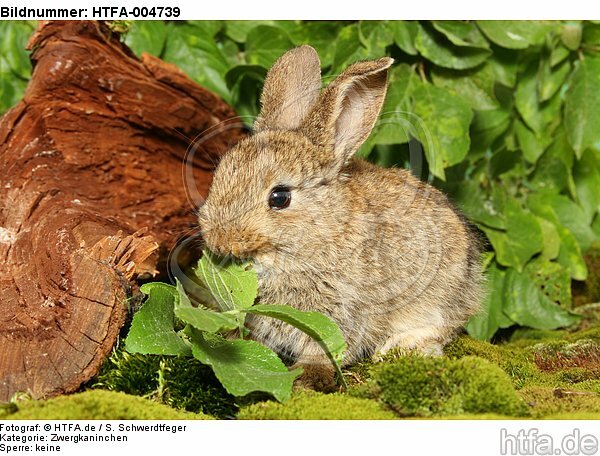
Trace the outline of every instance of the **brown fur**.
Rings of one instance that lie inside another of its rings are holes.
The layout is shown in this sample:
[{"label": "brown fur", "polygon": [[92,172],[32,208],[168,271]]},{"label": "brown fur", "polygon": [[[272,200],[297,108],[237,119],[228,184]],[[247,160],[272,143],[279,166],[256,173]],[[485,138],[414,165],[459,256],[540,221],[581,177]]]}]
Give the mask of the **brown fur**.
[{"label": "brown fur", "polygon": [[[383,169],[352,156],[368,136],[377,118],[385,96],[387,70],[393,61],[387,58],[353,64],[317,97],[307,103],[307,86],[300,81],[316,81],[307,72],[318,72],[318,59],[311,47],[303,46],[283,55],[266,77],[259,131],[227,152],[218,167],[206,202],[200,211],[200,224],[207,246],[218,254],[254,259],[259,278],[259,298],[262,303],[287,304],[303,310],[317,310],[330,316],[340,325],[348,344],[345,364],[398,347],[439,354],[442,347],[478,308],[481,291],[481,274],[478,242],[464,220],[443,194],[403,169]],[[252,316],[247,320],[253,337],[308,368],[300,383],[322,387],[333,374],[328,362],[319,346],[298,330],[272,319]],[[278,184],[292,188],[291,205],[283,210],[274,210],[268,207],[269,192]],[[291,105],[297,92],[304,101],[293,110],[281,107]],[[278,111],[284,115],[272,117]]]}]

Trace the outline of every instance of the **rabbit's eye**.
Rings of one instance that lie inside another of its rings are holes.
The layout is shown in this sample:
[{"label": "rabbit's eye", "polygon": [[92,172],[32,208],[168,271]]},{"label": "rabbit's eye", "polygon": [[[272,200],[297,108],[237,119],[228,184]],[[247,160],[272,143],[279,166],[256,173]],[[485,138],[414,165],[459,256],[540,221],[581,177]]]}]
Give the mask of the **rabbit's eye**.
[{"label": "rabbit's eye", "polygon": [[272,189],[268,201],[270,208],[280,210],[288,207],[291,201],[291,192],[289,187],[283,186],[277,186]]}]

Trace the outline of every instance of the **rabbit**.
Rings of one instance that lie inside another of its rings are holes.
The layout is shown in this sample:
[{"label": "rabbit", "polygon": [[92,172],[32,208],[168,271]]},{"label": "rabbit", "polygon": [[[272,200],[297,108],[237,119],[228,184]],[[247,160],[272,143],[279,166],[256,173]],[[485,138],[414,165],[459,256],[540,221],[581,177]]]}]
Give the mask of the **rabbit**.
[{"label": "rabbit", "polygon": [[[385,169],[353,156],[374,128],[386,95],[388,70],[394,61],[390,58],[353,63],[321,92],[320,60],[314,48],[304,45],[284,53],[268,71],[261,96],[261,111],[253,126],[253,133],[225,153],[215,171],[207,198],[198,211],[200,230],[207,248],[218,255],[253,260],[258,275],[259,291],[257,299],[264,304],[286,304],[301,310],[323,312],[338,324],[347,342],[343,367],[369,356],[381,356],[394,347],[440,356],[444,345],[454,337],[466,321],[478,311],[482,292],[481,247],[476,233],[443,193],[401,168]],[[305,370],[296,382],[302,387],[327,390],[335,387],[334,369],[321,347],[302,332],[282,322],[262,316],[248,316],[249,335]]]}]

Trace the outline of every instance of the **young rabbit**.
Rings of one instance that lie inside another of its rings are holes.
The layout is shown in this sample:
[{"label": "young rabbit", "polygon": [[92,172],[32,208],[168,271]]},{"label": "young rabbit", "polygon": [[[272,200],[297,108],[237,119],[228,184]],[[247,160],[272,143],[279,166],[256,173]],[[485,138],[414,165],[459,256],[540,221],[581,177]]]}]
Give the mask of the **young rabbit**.
[{"label": "young rabbit", "polygon": [[[299,309],[324,312],[339,324],[348,344],[344,364],[352,363],[363,357],[382,354],[394,347],[419,350],[429,354],[441,354],[443,346],[478,308],[482,279],[477,238],[444,195],[403,169],[383,169],[353,156],[374,127],[384,100],[391,58],[358,62],[349,67],[321,92],[320,61],[314,49],[303,45],[284,54],[268,72],[261,98],[262,110],[254,125],[254,133],[227,152],[217,167],[206,202],[199,210],[200,227],[207,247],[216,254],[253,259],[259,276],[259,300],[266,304],[288,304]],[[298,382],[305,386],[326,390],[334,383],[334,371],[321,348],[307,336],[288,325],[266,317],[248,318],[251,337],[294,360],[305,369]]]}]

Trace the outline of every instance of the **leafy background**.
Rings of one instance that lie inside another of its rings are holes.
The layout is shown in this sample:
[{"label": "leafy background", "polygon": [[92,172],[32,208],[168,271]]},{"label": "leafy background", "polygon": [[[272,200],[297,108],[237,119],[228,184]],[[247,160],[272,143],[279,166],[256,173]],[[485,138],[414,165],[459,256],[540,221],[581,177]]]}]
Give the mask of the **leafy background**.
[{"label": "leafy background", "polygon": [[[258,99],[264,76],[276,58],[291,47],[308,42],[320,53],[325,83],[354,61],[390,55],[397,60],[390,73],[390,86],[381,121],[359,154],[382,166],[404,166],[446,191],[489,240],[489,251],[485,258],[490,292],[484,303],[485,312],[471,320],[467,326],[470,335],[489,340],[498,330],[518,324],[544,330],[571,325],[579,318],[572,311],[571,281],[585,281],[588,272],[583,255],[600,237],[600,23],[575,21],[534,22],[530,21],[367,21],[357,22],[247,21],[153,22],[118,24],[127,30],[124,40],[136,53],[148,52],[175,64],[200,84],[222,96],[249,124],[258,112]],[[29,22],[0,22],[0,114],[20,100],[31,73],[25,46],[35,24]]]}]

